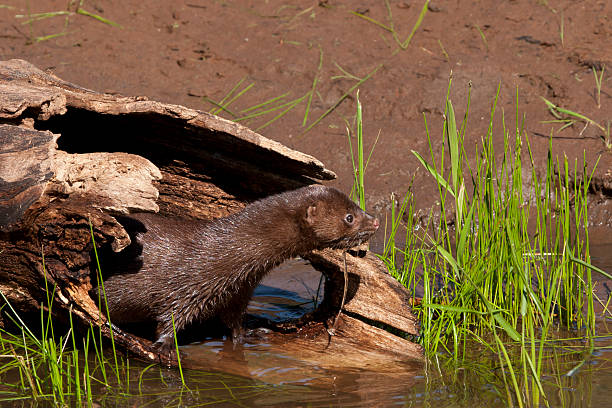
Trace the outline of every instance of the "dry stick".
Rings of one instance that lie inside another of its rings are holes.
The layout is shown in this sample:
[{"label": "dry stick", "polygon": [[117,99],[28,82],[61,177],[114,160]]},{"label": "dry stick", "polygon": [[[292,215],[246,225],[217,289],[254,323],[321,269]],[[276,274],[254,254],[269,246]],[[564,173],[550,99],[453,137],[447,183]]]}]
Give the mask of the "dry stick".
[{"label": "dry stick", "polygon": [[[343,294],[340,306],[337,314],[330,329],[327,329],[328,334],[331,336],[335,336],[336,325],[341,313],[344,306],[347,292],[348,280],[348,271],[346,257],[347,250],[343,251],[344,275],[344,283]],[[331,343],[331,337],[330,340]]]}]

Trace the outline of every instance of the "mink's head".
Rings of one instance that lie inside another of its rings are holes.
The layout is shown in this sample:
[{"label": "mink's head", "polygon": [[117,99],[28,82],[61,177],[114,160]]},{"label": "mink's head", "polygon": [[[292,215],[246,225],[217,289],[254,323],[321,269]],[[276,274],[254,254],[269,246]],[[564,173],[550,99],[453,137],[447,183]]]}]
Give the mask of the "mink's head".
[{"label": "mink's head", "polygon": [[312,199],[305,211],[305,224],[310,230],[316,248],[338,248],[345,249],[353,247],[365,242],[375,233],[379,226],[379,221],[362,210],[343,193],[333,188],[320,186],[311,186]]}]

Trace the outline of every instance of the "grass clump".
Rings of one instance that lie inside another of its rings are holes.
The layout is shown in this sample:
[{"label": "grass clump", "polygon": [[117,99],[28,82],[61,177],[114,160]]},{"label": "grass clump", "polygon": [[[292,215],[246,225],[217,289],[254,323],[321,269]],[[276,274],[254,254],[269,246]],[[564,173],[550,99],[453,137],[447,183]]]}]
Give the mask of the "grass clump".
[{"label": "grass clump", "polygon": [[[444,307],[435,307],[444,316],[451,306],[459,308],[463,327],[479,327],[476,333],[498,326],[514,339],[519,338],[513,328],[528,322],[534,326],[549,325],[557,315],[569,327],[592,327],[592,318],[585,319],[580,312],[587,301],[582,294],[592,292],[589,269],[573,261],[577,257],[589,263],[587,217],[587,193],[591,175],[587,173],[586,162],[570,171],[567,160],[555,163],[549,150],[545,176],[538,177],[529,141],[523,131],[523,125],[517,111],[515,129],[509,130],[502,111],[504,149],[500,157],[493,149],[493,125],[499,93],[495,99],[491,113],[489,130],[473,165],[467,161],[463,143],[466,127],[467,113],[461,128],[457,127],[452,103],[447,99],[443,135],[450,158],[450,173],[444,173],[444,155],[438,165],[432,153],[430,164],[416,152],[412,152],[437,181],[442,220],[429,238],[432,251],[430,271],[442,279],[441,291],[434,291],[436,279],[430,279],[429,291],[424,293],[423,305],[445,303]],[[490,316],[496,323],[482,321],[481,315]],[[432,339],[428,345],[435,349],[440,343]],[[529,231],[530,220],[535,221],[534,232]],[[450,326],[440,325],[440,336]],[[524,185],[529,185],[530,191],[524,191]],[[449,214],[455,215],[452,224]]]},{"label": "grass clump", "polygon": [[607,123],[599,123],[582,114],[556,105],[550,101],[542,97],[542,98],[550,112],[555,118],[554,120],[546,121],[542,123],[558,123],[562,126],[556,131],[559,132],[578,123],[583,123],[584,126],[580,133],[581,136],[589,125],[593,125],[602,132],[601,137],[602,140],[607,149],[612,149],[611,119],[605,122]]},{"label": "grass clump", "polygon": [[[255,85],[254,82],[239,90],[246,77],[244,77],[218,102],[204,95],[203,100],[214,106],[209,112],[216,115],[224,113],[229,115],[234,122],[243,122],[253,128],[258,133],[275,122],[303,103],[305,104],[304,113],[302,121],[300,137],[307,133],[329,115],[346,99],[377,72],[384,65],[380,63],[362,78],[349,73],[336,63],[335,64],[343,75],[331,77],[332,79],[347,78],[356,81],[341,97],[319,116],[307,125],[314,95],[318,94],[317,90],[323,62],[323,53],[320,48],[318,67],[312,83],[311,89],[297,98],[288,100],[290,91],[238,111],[230,110],[230,105],[241,97]],[[253,125],[250,121],[263,117],[268,120],[263,124]]]},{"label": "grass clump", "polygon": [[388,24],[385,24],[356,11],[352,11],[351,13],[382,28],[390,33],[397,46],[397,48],[393,51],[393,55],[397,54],[401,50],[406,50],[415,34],[422,22],[427,12],[429,5],[429,0],[426,0],[423,5],[415,23],[410,33],[405,40],[401,40],[395,26],[390,4],[388,0],[385,0],[385,4],[387,13]]},{"label": "grass clump", "polygon": [[[397,210],[392,204],[391,221],[381,258],[394,276],[408,288],[415,300],[414,311],[421,320],[421,342],[430,358],[442,355],[459,365],[466,361],[467,351],[475,347],[497,355],[495,365],[501,370],[502,396],[510,405],[525,406],[549,405],[542,380],[559,328],[563,327],[582,338],[582,352],[592,353],[595,324],[592,271],[604,272],[590,265],[587,202],[588,189],[596,164],[589,170],[585,159],[570,164],[567,159],[553,159],[550,145],[543,174],[536,171],[535,160],[517,107],[514,126],[508,126],[504,112],[498,113],[499,88],[492,105],[488,131],[482,139],[474,160],[470,162],[464,145],[469,109],[469,92],[465,116],[459,124],[456,119],[454,108],[449,98],[452,80],[448,89],[442,133],[443,152],[437,160],[425,117],[425,124],[430,150],[429,159],[414,151],[416,158],[435,180],[440,208],[439,223],[431,213],[426,226],[418,235],[412,218],[414,200],[409,190]],[[494,122],[501,120],[503,151],[494,151]],[[397,237],[401,223],[406,232],[403,242]]]},{"label": "grass clump", "polygon": [[[70,315],[68,329],[59,334],[60,328],[55,327],[51,319],[52,309],[41,308],[40,327],[30,328],[12,307],[1,291],[5,315],[12,320],[17,330],[0,329],[0,405],[7,404],[69,406],[121,406],[138,405],[169,406],[232,405],[241,406],[273,391],[275,387],[259,382],[224,374],[207,372],[199,370],[164,370],[156,364],[146,365],[136,360],[132,361],[117,354],[103,343],[98,328],[91,327],[83,335],[74,330]],[[53,298],[54,290],[50,289],[49,299]]]},{"label": "grass clump", "polygon": [[[608,150],[612,149],[612,140],[611,125],[612,119],[603,120],[598,122],[580,113],[557,105],[545,98],[541,97],[550,113],[555,119],[541,122],[543,123],[557,123],[561,125],[557,131],[558,132],[578,124],[582,124],[584,128],[578,133],[580,137],[590,125],[595,126],[600,133],[600,137]],[[599,72],[593,65],[592,70],[595,82],[594,97],[598,109],[601,109],[601,98],[602,84],[604,80],[605,66],[604,64]]]},{"label": "grass clump", "polygon": [[[240,405],[271,390],[271,386],[261,383],[228,375],[195,370],[185,370],[181,365],[179,351],[175,332],[175,344],[178,362],[178,374],[173,370],[164,370],[156,364],[146,365],[138,361],[132,361],[117,353],[111,330],[110,348],[104,339],[100,326],[77,330],[73,323],[72,313],[68,314],[68,327],[63,327],[52,320],[56,287],[47,287],[46,272],[43,256],[43,271],[45,275],[46,303],[40,305],[40,324],[23,319],[0,290],[3,317],[12,322],[11,329],[0,327],[0,403],[12,403],[51,404],[55,406],[145,405],[170,406],[228,404]],[[104,290],[99,295],[99,310],[108,311]],[[92,242],[98,270],[98,277],[101,281],[100,267],[92,229],[90,224]]]}]

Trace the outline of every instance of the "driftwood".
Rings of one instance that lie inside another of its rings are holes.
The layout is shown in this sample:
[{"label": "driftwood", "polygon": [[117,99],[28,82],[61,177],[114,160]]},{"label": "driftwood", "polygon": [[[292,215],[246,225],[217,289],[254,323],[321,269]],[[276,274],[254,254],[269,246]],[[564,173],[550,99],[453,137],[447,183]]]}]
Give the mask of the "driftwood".
[{"label": "driftwood", "polygon": [[[91,235],[95,238],[96,247],[120,252],[130,244],[130,238],[115,216],[139,212],[160,212],[164,215],[208,219],[236,212],[250,201],[274,193],[334,178],[334,174],[314,158],[267,139],[240,125],[204,112],[148,100],[142,97],[126,97],[97,93],[66,82],[21,60],[0,61],[0,266],[0,290],[15,309],[24,313],[37,312],[46,299],[45,287],[56,287],[53,311],[55,318],[66,321],[69,312],[79,327],[100,326],[107,337],[111,334],[105,318],[89,294],[96,282],[96,272]],[[270,335],[276,342],[285,342],[288,352],[311,350],[314,358],[355,361],[362,353],[420,360],[423,354],[418,346],[375,325],[410,335],[417,335],[416,321],[410,310],[410,300],[401,286],[385,272],[384,265],[369,253],[363,258],[348,256],[349,280],[347,298],[331,344],[328,330],[340,306],[344,282],[342,253],[330,250],[310,254],[309,261],[326,276],[325,297],[318,309],[296,321],[279,324]],[[114,328],[115,343],[143,358],[158,359],[148,341]]]}]

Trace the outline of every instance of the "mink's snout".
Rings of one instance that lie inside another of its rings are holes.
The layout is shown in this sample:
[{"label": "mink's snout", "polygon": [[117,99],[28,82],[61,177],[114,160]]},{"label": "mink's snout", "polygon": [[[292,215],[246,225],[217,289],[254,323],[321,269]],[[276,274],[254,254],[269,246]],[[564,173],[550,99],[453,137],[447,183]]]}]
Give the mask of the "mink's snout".
[{"label": "mink's snout", "polygon": [[378,219],[379,218],[372,217],[370,218],[373,218],[372,223],[373,226],[376,231],[379,227],[380,223]]}]

